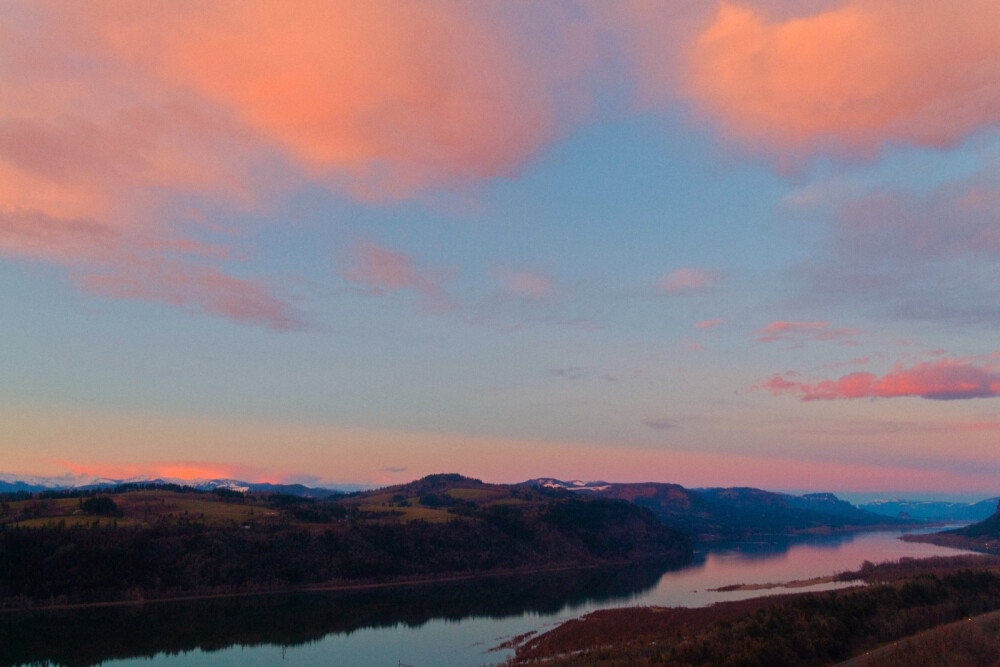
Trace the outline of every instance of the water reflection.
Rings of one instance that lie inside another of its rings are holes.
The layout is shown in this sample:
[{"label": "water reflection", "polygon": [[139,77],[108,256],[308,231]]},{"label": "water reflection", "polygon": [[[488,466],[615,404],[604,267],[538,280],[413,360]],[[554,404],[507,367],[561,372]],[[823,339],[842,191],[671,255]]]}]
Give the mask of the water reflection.
[{"label": "water reflection", "polygon": [[[898,531],[718,544],[696,553],[693,562],[682,568],[655,566],[583,570],[355,592],[278,595],[153,604],[136,607],[0,614],[0,666],[25,664],[92,665],[119,659],[121,664],[190,665],[294,664],[298,665],[369,664],[465,665],[502,662],[508,653],[487,653],[489,648],[516,634],[548,627],[596,609],[629,605],[698,606],[720,601],[789,591],[782,589],[747,591],[713,591],[736,583],[757,584],[809,579],[858,568],[865,559],[875,562],[909,556],[953,555],[961,552],[928,544],[900,542]],[[840,585],[832,582],[809,588],[815,590]]]},{"label": "water reflection", "polygon": [[51,662],[72,667],[98,664],[113,658],[150,657],[161,653],[174,654],[196,650],[213,651],[234,645],[249,646],[273,645],[292,646],[313,642],[332,634],[348,634],[366,628],[419,627],[433,619],[456,621],[476,617],[503,618],[528,614],[553,614],[568,606],[614,603],[655,587],[668,566],[651,564],[637,567],[592,569],[519,576],[489,577],[471,581],[389,588],[358,592],[304,593],[147,604],[140,606],[91,608],[75,610],[0,614],[0,666]]}]

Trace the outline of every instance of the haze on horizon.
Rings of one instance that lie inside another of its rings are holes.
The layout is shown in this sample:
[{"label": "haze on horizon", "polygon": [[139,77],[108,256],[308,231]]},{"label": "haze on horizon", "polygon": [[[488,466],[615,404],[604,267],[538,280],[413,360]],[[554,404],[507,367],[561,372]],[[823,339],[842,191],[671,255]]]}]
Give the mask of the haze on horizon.
[{"label": "haze on horizon", "polygon": [[454,471],[497,483],[540,477],[864,493],[997,495],[1000,481],[1000,9],[994,0],[741,0],[730,2],[333,2],[65,3],[10,0],[0,7],[0,332],[0,472],[235,478],[256,481],[383,485]]}]

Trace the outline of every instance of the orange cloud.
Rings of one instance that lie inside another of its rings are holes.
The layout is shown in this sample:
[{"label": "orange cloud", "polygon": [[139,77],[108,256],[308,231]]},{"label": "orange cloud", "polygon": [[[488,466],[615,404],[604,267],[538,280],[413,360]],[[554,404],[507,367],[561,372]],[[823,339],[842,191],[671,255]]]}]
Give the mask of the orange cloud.
[{"label": "orange cloud", "polygon": [[992,0],[913,0],[903,3],[892,0],[849,0],[830,10],[801,17],[772,19],[752,6],[723,2],[714,20],[697,38],[690,51],[690,73],[685,92],[702,109],[718,117],[731,134],[756,146],[776,146],[796,152],[833,144],[867,153],[885,141],[900,141],[925,146],[944,147],[981,128],[995,124],[1000,114],[1000,47],[995,35],[1000,34],[1000,5]]},{"label": "orange cloud", "polygon": [[[178,211],[195,206],[259,209],[285,189],[305,179],[373,200],[409,196],[425,188],[456,187],[511,174],[549,141],[566,130],[588,105],[585,93],[563,102],[552,92],[586,68],[589,30],[565,8],[515,8],[493,3],[297,2],[278,13],[271,2],[225,0],[143,6],[116,0],[76,4],[13,1],[0,28],[0,236],[2,255],[63,264],[85,276],[77,282],[104,295],[158,300],[279,329],[289,328],[291,308],[260,282],[230,276],[222,263],[230,253],[189,252],[212,222],[196,226],[198,212],[185,217],[183,234],[177,232]],[[525,28],[562,18],[547,40],[533,39]],[[183,263],[169,257],[176,251],[189,255]]]},{"label": "orange cloud", "polygon": [[187,481],[218,479],[237,479],[241,481],[256,482],[278,481],[276,477],[254,467],[221,463],[186,461],[163,461],[140,464],[109,464],[96,462],[85,464],[54,458],[51,462],[78,475],[91,475],[113,480],[126,480],[135,478],[172,479]]},{"label": "orange cloud", "polygon": [[[572,44],[572,30],[559,30],[551,36],[558,45],[545,44],[548,57],[539,60],[539,42],[528,40],[508,21],[501,7],[484,3],[403,3],[375,0],[367,2],[302,0],[277,12],[271,2],[218,0],[193,4],[137,7],[129,2],[104,4],[113,11],[86,13],[114,57],[143,68],[169,84],[188,89],[226,109],[261,138],[278,145],[316,177],[348,178],[357,193],[376,198],[407,195],[424,186],[445,186],[510,174],[556,134],[556,103],[551,89],[560,77],[580,66],[570,60],[584,52]],[[561,64],[558,46],[570,52]]]},{"label": "orange cloud", "polygon": [[774,395],[797,395],[804,401],[841,399],[848,398],[885,398],[911,396],[940,400],[951,400],[995,397],[1000,396],[1000,364],[995,362],[977,363],[966,359],[942,359],[937,361],[920,363],[908,368],[898,365],[893,370],[881,377],[865,372],[855,372],[834,380],[823,380],[816,382],[800,382],[794,373],[773,376],[756,386]]}]

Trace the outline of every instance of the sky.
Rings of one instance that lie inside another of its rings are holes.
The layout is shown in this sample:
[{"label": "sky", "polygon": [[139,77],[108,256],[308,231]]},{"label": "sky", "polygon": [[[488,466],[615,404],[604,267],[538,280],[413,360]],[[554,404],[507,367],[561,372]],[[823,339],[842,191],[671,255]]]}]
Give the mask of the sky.
[{"label": "sky", "polygon": [[536,477],[857,493],[1000,494],[1000,31],[1000,3],[990,0],[517,1],[179,2],[1,0],[0,33],[0,472],[45,475],[231,477],[251,481],[386,485],[453,471],[493,482],[517,482]]}]

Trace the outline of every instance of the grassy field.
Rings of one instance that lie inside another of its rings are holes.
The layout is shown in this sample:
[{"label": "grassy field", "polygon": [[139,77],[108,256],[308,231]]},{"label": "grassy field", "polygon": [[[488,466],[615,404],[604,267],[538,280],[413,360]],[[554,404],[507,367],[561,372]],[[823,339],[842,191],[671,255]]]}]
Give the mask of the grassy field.
[{"label": "grassy field", "polygon": [[375,515],[386,514],[396,520],[405,523],[418,519],[434,523],[440,523],[445,522],[453,518],[452,514],[448,513],[445,509],[425,507],[418,504],[416,498],[408,500],[411,504],[407,506],[397,505],[387,505],[364,503],[357,506],[360,511]]},{"label": "grassy field", "polygon": [[110,495],[119,510],[120,517],[100,517],[85,513],[83,509],[84,498],[47,498],[4,502],[0,509],[0,523],[18,526],[37,527],[62,524],[68,527],[93,524],[127,526],[143,525],[161,519],[180,521],[195,521],[211,525],[269,520],[278,516],[278,512],[248,500],[238,499],[226,499],[210,494],[181,493],[163,490],[145,490]]}]

